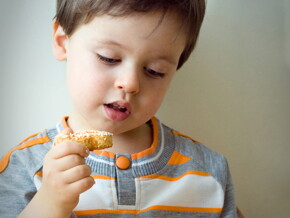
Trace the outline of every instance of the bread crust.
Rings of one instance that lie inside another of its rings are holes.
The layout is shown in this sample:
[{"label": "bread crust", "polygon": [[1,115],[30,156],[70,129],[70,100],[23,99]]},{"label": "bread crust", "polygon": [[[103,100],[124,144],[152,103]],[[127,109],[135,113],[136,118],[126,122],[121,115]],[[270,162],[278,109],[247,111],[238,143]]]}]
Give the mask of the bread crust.
[{"label": "bread crust", "polygon": [[54,145],[56,145],[60,143],[68,141],[72,141],[80,143],[87,147],[90,151],[97,150],[99,150],[112,147],[112,138],[113,134],[105,131],[93,130],[86,130],[84,131],[79,131],[74,133],[58,135],[55,139],[54,141]]}]

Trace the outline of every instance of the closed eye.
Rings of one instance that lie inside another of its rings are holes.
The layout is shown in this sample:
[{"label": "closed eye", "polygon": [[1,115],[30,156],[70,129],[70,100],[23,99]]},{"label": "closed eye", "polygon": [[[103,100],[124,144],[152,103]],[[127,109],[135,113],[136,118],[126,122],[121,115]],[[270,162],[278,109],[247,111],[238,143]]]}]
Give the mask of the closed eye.
[{"label": "closed eye", "polygon": [[148,75],[154,78],[163,78],[165,75],[165,73],[158,72],[149,68],[145,67],[144,68],[145,70]]},{"label": "closed eye", "polygon": [[106,64],[115,64],[121,62],[121,59],[116,59],[110,58],[97,54],[98,59]]}]

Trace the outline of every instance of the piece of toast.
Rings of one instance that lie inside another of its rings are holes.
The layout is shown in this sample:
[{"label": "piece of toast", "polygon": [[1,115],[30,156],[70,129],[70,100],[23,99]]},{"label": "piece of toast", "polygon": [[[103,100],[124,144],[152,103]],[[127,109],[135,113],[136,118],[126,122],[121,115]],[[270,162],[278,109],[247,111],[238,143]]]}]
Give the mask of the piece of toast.
[{"label": "piece of toast", "polygon": [[54,142],[54,146],[62,142],[68,141],[72,141],[80,143],[87,147],[90,151],[94,150],[98,150],[112,147],[112,138],[113,134],[105,131],[93,130],[82,130],[84,131],[79,131],[74,133],[59,135],[55,138]]}]

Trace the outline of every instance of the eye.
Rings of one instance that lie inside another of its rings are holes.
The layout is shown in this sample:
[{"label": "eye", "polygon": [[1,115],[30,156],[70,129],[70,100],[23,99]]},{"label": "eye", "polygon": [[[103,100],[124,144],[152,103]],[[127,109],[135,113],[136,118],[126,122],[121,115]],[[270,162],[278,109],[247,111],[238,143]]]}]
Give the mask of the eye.
[{"label": "eye", "polygon": [[98,59],[106,64],[111,64],[109,65],[115,64],[121,62],[121,60],[119,59],[115,59],[106,57],[99,54],[97,54]]},{"label": "eye", "polygon": [[165,73],[158,72],[149,68],[145,67],[144,68],[148,75],[154,78],[163,78],[165,75]]}]

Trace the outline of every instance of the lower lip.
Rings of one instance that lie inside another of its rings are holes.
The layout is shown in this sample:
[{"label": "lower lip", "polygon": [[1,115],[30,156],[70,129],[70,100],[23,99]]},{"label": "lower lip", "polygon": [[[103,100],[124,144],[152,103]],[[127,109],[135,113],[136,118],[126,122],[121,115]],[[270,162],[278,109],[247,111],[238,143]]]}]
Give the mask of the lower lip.
[{"label": "lower lip", "polygon": [[104,104],[104,109],[107,116],[110,120],[115,121],[119,121],[119,122],[124,120],[128,118],[130,115],[130,113],[128,112],[122,112],[109,107],[105,105]]}]

